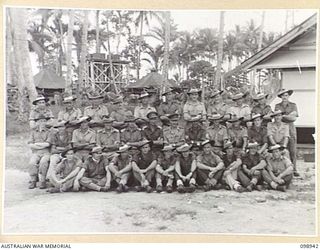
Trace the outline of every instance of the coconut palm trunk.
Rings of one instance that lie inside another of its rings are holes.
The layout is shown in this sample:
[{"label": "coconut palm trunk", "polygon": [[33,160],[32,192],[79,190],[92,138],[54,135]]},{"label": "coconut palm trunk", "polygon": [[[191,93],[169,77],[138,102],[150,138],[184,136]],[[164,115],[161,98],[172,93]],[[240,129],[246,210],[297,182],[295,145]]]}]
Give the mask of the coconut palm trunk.
[{"label": "coconut palm trunk", "polygon": [[265,11],[263,11],[262,14],[261,19],[261,23],[259,32],[259,36],[258,49],[258,53],[262,48],[263,32],[264,27],[265,15]]},{"label": "coconut palm trunk", "polygon": [[67,67],[66,83],[65,92],[68,95],[72,95],[72,51],[73,34],[74,26],[74,12],[73,10],[69,10],[69,22],[68,26],[67,43],[66,59]]},{"label": "coconut palm trunk", "polygon": [[221,85],[221,68],[223,57],[223,42],[224,24],[224,11],[221,11],[220,14],[220,24],[219,31],[218,50],[218,54],[216,71],[215,82],[215,87],[217,88],[221,88],[220,83]]},{"label": "coconut palm trunk", "polygon": [[101,44],[100,39],[100,29],[99,25],[100,23],[99,18],[100,20],[99,16],[100,18],[100,12],[98,9],[96,12],[96,53],[100,53]]},{"label": "coconut palm trunk", "polygon": [[168,11],[166,11],[164,15],[165,15],[165,42],[164,46],[165,48],[164,52],[163,67],[163,71],[164,81],[166,81],[162,83],[161,90],[161,94],[164,89],[165,84],[168,80],[169,61],[169,54],[170,36],[170,12]]},{"label": "coconut palm trunk", "polygon": [[143,25],[144,21],[143,19],[144,13],[142,10],[140,13],[141,17],[140,18],[140,31],[138,47],[138,53],[136,66],[137,66],[136,72],[137,76],[137,80],[140,79],[140,63],[142,42],[143,34]]}]

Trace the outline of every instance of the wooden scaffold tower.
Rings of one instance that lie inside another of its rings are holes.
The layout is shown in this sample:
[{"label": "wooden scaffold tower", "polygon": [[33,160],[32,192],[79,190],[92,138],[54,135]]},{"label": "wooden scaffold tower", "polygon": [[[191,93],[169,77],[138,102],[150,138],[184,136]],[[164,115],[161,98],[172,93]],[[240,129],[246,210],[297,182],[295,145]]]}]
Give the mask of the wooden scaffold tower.
[{"label": "wooden scaffold tower", "polygon": [[128,66],[129,62],[122,60],[121,61],[119,56],[112,56],[111,61],[110,58],[105,59],[105,54],[99,53],[94,53],[96,54],[91,54],[87,60],[86,75],[85,87],[88,93],[93,93],[96,95],[103,95],[107,92],[112,91],[119,94],[121,88],[128,83],[129,68]]}]

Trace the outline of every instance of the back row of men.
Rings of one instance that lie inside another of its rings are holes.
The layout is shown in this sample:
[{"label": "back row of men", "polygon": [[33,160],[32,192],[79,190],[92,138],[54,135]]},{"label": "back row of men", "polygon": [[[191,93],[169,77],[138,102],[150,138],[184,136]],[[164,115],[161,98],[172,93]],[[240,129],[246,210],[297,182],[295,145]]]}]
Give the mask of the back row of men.
[{"label": "back row of men", "polygon": [[[174,94],[171,89],[163,93],[167,100],[156,109],[149,105],[149,93],[140,94],[141,105],[135,108],[134,115],[126,109],[121,98],[115,99],[112,104],[114,111],[109,114],[108,109],[101,102],[101,98],[92,98],[92,105],[84,109],[84,117],[80,110],[74,107],[75,97],[64,98],[65,108],[59,112],[58,119],[54,119],[51,111],[46,105],[46,97],[40,96],[33,102],[35,106],[30,115],[31,137],[29,144],[32,151],[30,162],[30,188],[35,188],[39,179],[39,188],[46,188],[46,179],[50,179],[54,187],[51,191],[70,189],[71,181],[73,189],[79,189],[80,185],[93,190],[109,190],[112,180],[119,184],[118,191],[127,190],[127,181],[141,183],[137,186],[150,191],[152,182],[155,177],[157,191],[162,190],[162,177],[166,177],[168,190],[172,192],[172,184],[175,179],[179,191],[184,190],[183,184],[188,183],[190,190],[194,190],[196,184],[204,184],[206,190],[215,187],[221,182],[232,189],[243,191],[243,187],[250,191],[254,187],[260,188],[258,182],[263,180],[276,189],[282,189],[283,184],[288,185],[288,182],[280,178],[292,175],[287,169],[292,168],[293,173],[297,176],[295,151],[296,137],[294,122],[298,114],[296,105],[288,100],[293,90],[282,90],[277,94],[283,101],[276,105],[274,113],[266,103],[267,95],[259,94],[252,98],[258,103],[252,108],[242,102],[246,95],[240,93],[231,97],[235,105],[229,108],[221,99],[222,91],[214,91],[211,96],[212,101],[207,107],[199,101],[199,90],[191,89],[188,93],[188,100],[182,107],[174,101]],[[282,164],[276,162],[275,171],[269,171],[275,164],[267,164],[272,160],[279,159],[271,152],[283,150],[280,156]],[[119,160],[124,153],[122,148],[127,148],[129,152],[127,156],[131,159],[129,165]],[[172,154],[172,163],[165,160],[169,150]],[[92,174],[100,176],[97,180],[88,180]],[[205,153],[206,147],[211,156],[206,160]],[[68,158],[69,154],[75,155],[76,161]],[[230,157],[230,147],[235,158]],[[83,171],[75,171],[75,165]],[[98,180],[103,176],[102,186]],[[247,156],[250,163],[244,164]],[[182,168],[176,165],[191,165]],[[104,163],[98,164],[102,158]],[[230,167],[234,171],[227,171]],[[67,183],[67,188],[62,186]],[[115,162],[121,162],[118,166]],[[284,172],[283,177],[280,172]]]}]

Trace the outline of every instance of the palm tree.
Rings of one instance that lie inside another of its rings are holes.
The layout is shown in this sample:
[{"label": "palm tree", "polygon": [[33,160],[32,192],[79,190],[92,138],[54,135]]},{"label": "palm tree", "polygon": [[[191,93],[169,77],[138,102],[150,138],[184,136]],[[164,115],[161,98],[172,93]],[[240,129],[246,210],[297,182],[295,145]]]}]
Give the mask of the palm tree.
[{"label": "palm tree", "polygon": [[258,47],[258,51],[260,51],[262,47],[263,37],[264,19],[265,21],[265,11],[263,11],[262,14],[261,23],[259,31],[259,40]]},{"label": "palm tree", "polygon": [[68,27],[67,42],[67,46],[66,59],[67,65],[66,84],[65,91],[68,95],[72,95],[72,50],[73,40],[74,20],[74,10],[69,10],[69,22]]},{"label": "palm tree", "polygon": [[[155,39],[160,42],[164,45],[165,44],[166,32],[166,26],[167,28],[166,22],[161,21],[159,28],[158,26],[156,26],[151,28],[149,32],[144,36],[147,37],[151,37]],[[170,30],[170,42],[171,42],[175,41],[178,37],[177,25],[173,23],[173,20],[171,19],[169,20]],[[165,20],[165,16],[164,14],[164,18]]]},{"label": "palm tree", "polygon": [[196,44],[198,50],[203,56],[207,58],[211,61],[216,58],[216,53],[218,45],[218,33],[216,29],[206,28],[198,30],[195,32]]},{"label": "palm tree", "polygon": [[101,48],[100,41],[100,37],[99,39],[100,31],[100,26],[99,17],[100,11],[98,10],[96,10],[96,27],[95,25],[96,33],[96,53],[100,53],[100,46]]},{"label": "palm tree", "polygon": [[218,50],[218,56],[216,70],[215,83],[215,87],[218,88],[222,88],[222,86],[219,86],[221,82],[221,68],[223,57],[223,42],[224,24],[224,11],[221,11],[220,14],[220,24],[219,31]]},{"label": "palm tree", "polygon": [[158,45],[154,48],[147,44],[145,53],[150,57],[148,58],[142,58],[142,60],[148,62],[152,67],[152,69],[158,72],[161,70],[163,57],[164,53],[164,49],[162,45]]},{"label": "palm tree", "polygon": [[247,24],[244,31],[245,35],[245,44],[247,45],[248,49],[248,57],[249,57],[256,53],[258,49],[259,30],[259,27],[256,27],[256,26],[253,19],[251,19]]}]

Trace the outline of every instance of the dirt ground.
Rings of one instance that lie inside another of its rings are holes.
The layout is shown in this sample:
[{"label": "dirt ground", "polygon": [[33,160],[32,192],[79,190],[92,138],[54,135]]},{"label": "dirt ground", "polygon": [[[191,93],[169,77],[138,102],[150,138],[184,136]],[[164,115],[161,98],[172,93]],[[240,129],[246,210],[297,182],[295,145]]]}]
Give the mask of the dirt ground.
[{"label": "dirt ground", "polygon": [[132,192],[120,194],[114,192],[104,193],[93,192],[50,194],[38,189],[32,190],[27,189],[28,183],[27,164],[29,156],[29,151],[27,147],[27,134],[15,134],[7,137],[5,178],[4,233],[62,233],[125,232],[200,233],[247,234],[272,235],[314,235],[316,231],[315,186],[315,164],[298,161],[298,168],[301,174],[301,178],[295,178],[290,189],[285,193],[274,191],[265,191],[239,194],[231,191],[222,190],[206,192],[199,190],[193,194],[141,193]]}]

